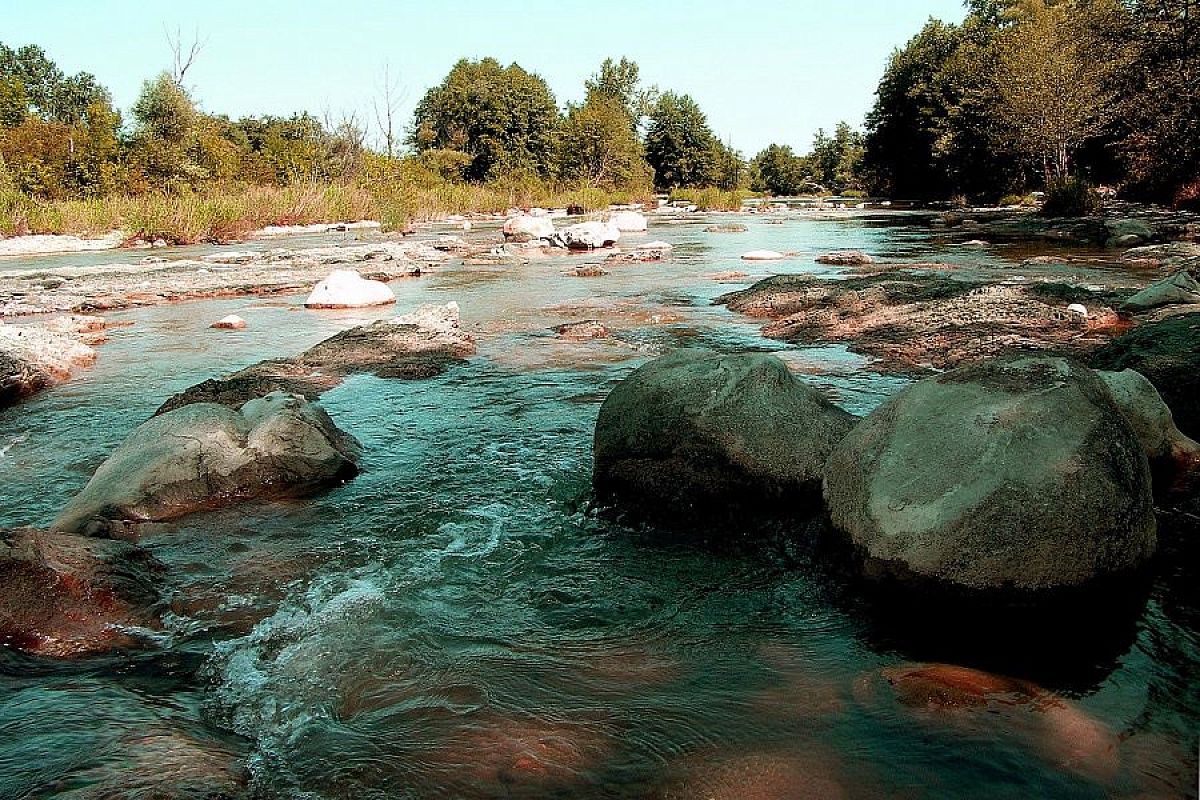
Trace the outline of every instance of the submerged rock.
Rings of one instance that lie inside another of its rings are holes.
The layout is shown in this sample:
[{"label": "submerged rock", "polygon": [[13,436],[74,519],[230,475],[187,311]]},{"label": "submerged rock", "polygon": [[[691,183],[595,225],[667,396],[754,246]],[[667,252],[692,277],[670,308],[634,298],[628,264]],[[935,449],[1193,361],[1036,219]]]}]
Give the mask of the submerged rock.
[{"label": "submerged rock", "polygon": [[786,255],[777,251],[767,250],[754,250],[742,254],[741,259],[749,261],[760,261],[781,260],[787,257]]},{"label": "submerged rock", "polygon": [[0,644],[31,654],[64,658],[85,656],[140,644],[132,629],[160,627],[155,607],[159,599],[158,586],[162,565],[146,552],[124,542],[25,529],[0,533],[0,615]]},{"label": "submerged rock", "polygon": [[748,231],[747,226],[740,224],[718,224],[707,226],[703,231],[710,233],[743,233]]},{"label": "submerged rock", "polygon": [[602,405],[596,427],[594,485],[601,502],[620,502],[645,515],[675,521],[715,511],[721,514],[768,511],[771,505],[797,513],[810,512],[819,502],[820,484],[825,462],[834,445],[853,425],[853,417],[798,380],[777,357],[760,354],[723,355],[709,351],[687,349],[656,359],[636,370],[616,386]]},{"label": "submerged rock", "polygon": [[809,746],[806,750],[794,747],[786,750],[739,753],[706,753],[700,757],[691,757],[667,766],[672,779],[649,796],[658,800],[797,800],[842,800],[850,795],[843,786],[837,764],[833,757],[815,746]]},{"label": "submerged rock", "polygon": [[1193,439],[1200,439],[1200,313],[1189,313],[1145,323],[1115,339],[1094,353],[1088,361],[1095,369],[1115,371],[1131,369],[1146,377],[1157,390],[1170,409],[1179,430]]},{"label": "submerged rock", "polygon": [[1047,590],[1082,586],[1096,579],[1136,570],[1154,554],[1157,544],[1149,467],[1137,436],[1099,376],[1081,364],[1064,358],[1015,355],[960,369],[911,385],[872,413],[835,447],[826,469],[825,494],[834,526],[845,532],[863,556],[868,574],[927,580],[971,590]]},{"label": "submerged rock", "polygon": [[52,331],[41,325],[16,325],[0,324],[0,408],[37,392],[68,380],[73,369],[92,365],[96,359],[96,350],[80,341],[77,335]]},{"label": "submerged rock", "polygon": [[233,330],[241,330],[246,328],[247,324],[245,320],[239,316],[235,315],[228,315],[211,324],[210,328],[216,329]]},{"label": "submerged rock", "polygon": [[390,287],[383,282],[365,279],[355,270],[335,270],[315,287],[304,303],[305,307],[319,309],[337,309],[367,307],[394,303],[396,298]]},{"label": "submerged rock", "polygon": [[311,401],[343,381],[347,375],[368,371],[384,378],[419,379],[432,377],[475,352],[474,339],[459,327],[459,309],[456,302],[443,305],[427,304],[409,314],[346,330],[327,339],[295,358],[263,361],[224,378],[206,380],[168,399],[155,413],[162,414],[188,404],[208,402],[237,407],[249,400],[277,391],[301,395]]},{"label": "submerged rock", "polygon": [[597,320],[584,320],[577,322],[567,323],[554,327],[555,331],[560,338],[572,340],[586,340],[609,337],[612,333],[604,324]]},{"label": "submerged rock", "polygon": [[837,251],[820,255],[815,258],[816,263],[825,265],[842,266],[854,266],[869,265],[874,263],[874,259],[865,253],[855,250],[846,250],[844,251]]},{"label": "submerged rock", "polygon": [[54,530],[95,534],[109,531],[113,524],[166,520],[245,499],[301,494],[346,480],[356,474],[360,446],[354,438],[338,429],[324,410],[296,396],[276,393],[246,403],[238,411],[212,403],[195,403],[155,417],[136,428],[98,469],[83,490],[69,503],[53,524]]}]

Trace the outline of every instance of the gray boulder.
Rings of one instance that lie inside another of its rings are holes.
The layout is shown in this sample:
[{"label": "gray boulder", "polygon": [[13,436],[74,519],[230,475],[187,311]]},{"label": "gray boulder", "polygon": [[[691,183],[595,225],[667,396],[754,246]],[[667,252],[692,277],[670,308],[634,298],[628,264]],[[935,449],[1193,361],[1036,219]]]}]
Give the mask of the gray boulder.
[{"label": "gray boulder", "polygon": [[1150,463],[1154,476],[1154,488],[1156,496],[1172,499],[1181,494],[1196,492],[1200,485],[1200,444],[1186,436],[1176,427],[1171,411],[1159,393],[1146,377],[1130,368],[1118,372],[1102,371],[1096,372],[1104,382],[1117,405],[1131,425]]},{"label": "gray boulder", "polygon": [[1149,286],[1131,297],[1120,307],[1119,311],[1135,313],[1168,305],[1183,304],[1200,304],[1200,283],[1186,271],[1181,271],[1172,276]]},{"label": "gray boulder", "polygon": [[110,533],[124,523],[165,520],[244,499],[297,494],[342,481],[356,474],[359,445],[353,437],[339,430],[323,410],[300,397],[276,392],[248,402],[238,410],[212,403],[194,403],[155,417],[135,429],[98,469],[83,490],[70,502],[53,524],[54,530],[94,534]]},{"label": "gray boulder", "polygon": [[1149,466],[1138,437],[1098,374],[1066,358],[1014,354],[912,384],[868,416],[834,450],[826,470],[825,494],[834,526],[845,532],[864,557],[868,573],[928,579],[973,590],[1041,590],[1081,586],[1097,578],[1136,569],[1154,553],[1157,544]]},{"label": "gray boulder", "polygon": [[704,350],[684,349],[654,360],[634,371],[611,392],[601,408],[595,432],[594,485],[598,499],[605,503],[618,501],[643,515],[671,521],[715,511],[722,515],[783,505],[788,511],[807,512],[819,506],[822,471],[830,451],[852,426],[854,418],[792,375],[781,360],[765,354],[724,355]]},{"label": "gray boulder", "polygon": [[611,246],[620,239],[621,233],[615,225],[594,221],[590,221],[570,226],[561,231],[560,236],[562,244],[570,250],[591,250]]}]

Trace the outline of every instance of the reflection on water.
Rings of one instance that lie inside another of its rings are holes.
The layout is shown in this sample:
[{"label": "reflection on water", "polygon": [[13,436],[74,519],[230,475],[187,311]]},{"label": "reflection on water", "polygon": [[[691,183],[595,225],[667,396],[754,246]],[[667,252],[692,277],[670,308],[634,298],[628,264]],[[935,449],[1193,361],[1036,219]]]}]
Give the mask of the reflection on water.
[{"label": "reflection on water", "polygon": [[[499,270],[448,265],[432,277],[395,284],[402,312],[421,302],[457,300],[481,347],[473,361],[432,380],[407,383],[356,375],[322,399],[336,421],[364,442],[365,470],[355,481],[309,501],[258,504],[146,528],[141,543],[167,564],[174,598],[163,641],[141,653],[61,665],[0,653],[0,797],[131,795],[160,770],[177,786],[236,786],[246,763],[254,795],[284,798],[569,797],[1094,797],[1177,796],[1194,790],[1199,649],[1187,553],[1172,554],[1131,616],[1100,619],[1097,647],[1070,661],[1049,647],[1053,634],[1005,638],[1009,659],[989,645],[990,620],[926,609],[885,613],[792,531],[724,538],[710,547],[664,541],[652,531],[624,529],[588,510],[591,434],[599,404],[617,380],[657,352],[684,345],[773,351],[856,413],[865,413],[902,385],[840,347],[796,348],[760,338],[757,325],[710,304],[730,287],[703,276],[743,268],[739,253],[760,247],[814,253],[842,246],[922,260],[959,258],[968,267],[1000,266],[1003,252],[929,244],[925,229],[820,221],[766,225],[751,218],[748,234],[705,234],[702,222],[653,225],[651,235],[676,244],[676,258],[666,263],[619,265],[597,280],[564,276],[564,258]],[[295,310],[300,298],[200,302],[117,315],[136,324],[113,332],[96,368],[22,406],[0,412],[0,525],[45,524],[112,448],[169,395],[195,382],[269,357],[293,354],[341,329],[394,311],[324,314]],[[988,679],[957,671],[931,689],[887,677],[914,658],[1013,671],[1061,693],[1013,703],[982,696]],[[571,343],[554,336],[553,325],[597,318],[614,332],[611,338]],[[233,311],[250,321],[244,332],[210,332],[208,322]],[[810,258],[798,257],[771,268],[816,271]]]}]

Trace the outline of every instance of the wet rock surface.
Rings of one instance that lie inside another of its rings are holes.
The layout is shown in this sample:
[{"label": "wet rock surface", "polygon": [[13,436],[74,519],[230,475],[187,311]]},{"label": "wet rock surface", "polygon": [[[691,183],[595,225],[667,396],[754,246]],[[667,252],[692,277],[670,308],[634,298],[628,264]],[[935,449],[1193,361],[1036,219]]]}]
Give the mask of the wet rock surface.
[{"label": "wet rock surface", "polygon": [[678,521],[711,511],[724,515],[732,511],[769,512],[774,507],[802,515],[819,503],[820,483],[828,453],[852,425],[854,419],[790,373],[781,360],[762,354],[723,355],[704,350],[684,349],[654,360],[635,371],[611,392],[601,408],[596,427],[594,485],[600,502],[617,502],[641,514]]},{"label": "wet rock surface", "polygon": [[143,644],[132,629],[160,627],[155,607],[159,599],[159,581],[163,567],[151,556],[128,543],[29,529],[20,529],[0,533],[0,583],[5,588],[0,594],[0,644],[31,654],[62,658],[80,657]]},{"label": "wet rock surface", "polygon": [[1154,554],[1157,544],[1149,467],[1139,439],[1098,375],[1071,359],[1016,355],[961,369],[911,385],[873,412],[835,447],[826,469],[825,494],[833,524],[847,535],[862,556],[867,574],[941,583],[970,590],[1025,591],[1068,588],[1136,570]]},{"label": "wet rock surface", "polygon": [[241,370],[225,378],[205,380],[168,399],[155,413],[162,414],[192,403],[214,403],[237,407],[251,399],[277,391],[301,395],[310,400],[339,384],[350,374],[369,372],[385,378],[416,380],[433,377],[475,352],[475,343],[470,335],[460,329],[457,304],[423,306],[413,313],[346,330],[327,339],[294,358],[267,360]]},{"label": "wet rock surface", "polygon": [[305,494],[357,475],[360,446],[354,438],[338,429],[324,411],[296,396],[274,393],[247,403],[238,411],[212,403],[191,404],[143,422],[98,468],[88,483],[60,514],[52,526],[55,530],[107,536],[121,529],[122,524],[166,520],[245,499]]},{"label": "wet rock surface", "polygon": [[[802,275],[779,275],[759,282],[747,289],[721,296],[715,301],[741,313],[774,320],[763,328],[764,336],[787,341],[844,343],[853,351],[877,358],[884,369],[952,368],[1018,348],[1044,349],[1068,353],[1083,353],[1103,345],[1120,322],[1111,305],[1118,297],[1060,284],[1024,282],[989,282],[929,273],[890,273],[831,280]],[[1088,312],[1085,317],[1067,307],[1080,302]]]},{"label": "wet rock surface", "polygon": [[1200,438],[1200,313],[1186,313],[1146,322],[1110,342],[1090,356],[1088,363],[1096,369],[1114,371],[1132,369],[1144,376],[1154,385],[1173,414],[1175,423],[1183,433],[1193,439]]}]

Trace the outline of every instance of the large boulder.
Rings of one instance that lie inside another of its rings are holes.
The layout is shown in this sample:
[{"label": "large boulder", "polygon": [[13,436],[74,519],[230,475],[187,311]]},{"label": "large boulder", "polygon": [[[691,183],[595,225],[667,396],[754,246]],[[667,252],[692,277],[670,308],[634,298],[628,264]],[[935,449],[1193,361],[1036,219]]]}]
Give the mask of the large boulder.
[{"label": "large boulder", "polygon": [[364,279],[357,270],[334,270],[323,280],[318,283],[304,303],[305,307],[320,309],[340,309],[366,307],[391,304],[396,301],[395,295],[387,284],[380,281]]},{"label": "large boulder", "polygon": [[135,628],[159,628],[155,607],[159,597],[157,586],[163,566],[147,553],[127,543],[30,529],[0,532],[0,638],[1,645],[32,654],[64,658],[84,656],[141,644],[132,632]]},{"label": "large boulder", "polygon": [[604,222],[589,221],[567,227],[561,233],[562,242],[569,250],[589,250],[612,246],[620,239],[621,233],[615,226]]},{"label": "large boulder", "polygon": [[502,232],[505,240],[520,243],[528,242],[537,239],[552,239],[555,235],[554,224],[550,218],[543,216],[520,215],[512,217],[506,220],[502,227]]},{"label": "large boulder", "polygon": [[626,210],[613,212],[609,218],[609,224],[616,227],[617,230],[623,233],[636,233],[648,231],[648,219],[642,214],[634,211]]},{"label": "large boulder", "polygon": [[237,411],[214,403],[194,403],[145,421],[102,463],[84,489],[70,502],[52,525],[55,530],[100,535],[121,529],[121,524],[166,520],[239,500],[305,493],[355,476],[360,446],[354,438],[338,429],[324,411],[297,396],[274,393],[246,403]]},{"label": "large boulder", "polygon": [[676,520],[702,514],[765,510],[780,507],[803,513],[819,504],[820,483],[825,462],[834,445],[851,428],[854,418],[795,377],[781,360],[766,354],[726,355],[688,348],[657,359],[636,370],[613,389],[600,410],[595,433],[594,485],[600,502],[620,501],[647,516]]},{"label": "large boulder", "polygon": [[1120,307],[1120,311],[1128,313],[1137,313],[1168,305],[1187,304],[1200,304],[1200,283],[1186,271],[1181,271],[1172,276],[1149,286],[1132,296]]},{"label": "large boulder", "polygon": [[1136,370],[1154,385],[1171,411],[1178,429],[1193,439],[1200,439],[1200,313],[1189,313],[1145,323],[1115,339],[1091,355],[1088,363],[1096,369],[1114,371],[1129,369]]},{"label": "large boulder", "polygon": [[870,415],[835,447],[826,470],[825,495],[834,526],[845,532],[864,558],[869,573],[923,579],[973,590],[1045,590],[1080,586],[1094,579],[1137,569],[1156,551],[1156,532],[1149,466],[1136,434],[1098,374],[1071,359],[1021,354],[1004,357],[954,371],[910,385]]}]

